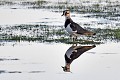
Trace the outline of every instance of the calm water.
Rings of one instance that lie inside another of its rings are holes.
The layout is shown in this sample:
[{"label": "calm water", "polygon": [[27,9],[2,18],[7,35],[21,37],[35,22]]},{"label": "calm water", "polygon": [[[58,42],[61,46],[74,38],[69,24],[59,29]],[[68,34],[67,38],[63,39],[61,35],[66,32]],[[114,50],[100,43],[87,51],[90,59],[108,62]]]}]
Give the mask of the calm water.
[{"label": "calm water", "polygon": [[5,46],[0,46],[0,66],[1,64],[0,71],[0,77],[2,80],[6,80],[10,79],[15,80],[39,80],[37,79],[46,80],[55,80],[57,79],[62,80],[74,80],[72,79],[78,80],[82,79],[87,80],[115,80],[119,80],[120,72],[120,68],[119,70],[120,64],[119,65],[120,60],[120,53],[119,51],[120,47],[120,43],[110,43],[98,45],[94,48],[88,51],[83,54],[78,58],[72,62],[71,67],[71,72],[73,73],[65,72],[63,71],[61,67],[65,65],[64,55],[66,52],[72,45],[69,45],[57,43],[52,44],[42,43],[32,43],[24,42],[20,43],[16,42],[13,47],[11,44],[13,43],[10,43]]},{"label": "calm water", "polygon": [[[34,24],[49,25],[61,26],[64,25],[64,20],[65,20],[63,16],[61,16],[62,12],[52,12],[51,10],[45,9],[14,9],[4,8],[0,8],[0,24],[3,28],[3,26],[6,27],[4,26],[14,25],[29,24]],[[95,17],[91,18],[93,17],[89,18],[84,16],[91,16],[94,14],[83,14],[71,13],[71,17],[72,19],[83,27],[99,28],[114,27],[116,27],[116,24],[120,23],[117,19],[117,21],[113,20],[106,19],[102,18],[93,18]],[[118,25],[117,27],[119,27]]]}]

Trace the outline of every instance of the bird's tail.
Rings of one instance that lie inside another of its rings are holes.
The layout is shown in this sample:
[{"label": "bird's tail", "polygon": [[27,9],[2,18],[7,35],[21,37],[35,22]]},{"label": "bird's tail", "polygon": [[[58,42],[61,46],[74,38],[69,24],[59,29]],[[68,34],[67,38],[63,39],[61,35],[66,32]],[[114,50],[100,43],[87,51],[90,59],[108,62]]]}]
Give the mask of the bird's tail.
[{"label": "bird's tail", "polygon": [[83,35],[96,35],[96,33],[90,31],[86,31],[88,32],[83,33]]}]

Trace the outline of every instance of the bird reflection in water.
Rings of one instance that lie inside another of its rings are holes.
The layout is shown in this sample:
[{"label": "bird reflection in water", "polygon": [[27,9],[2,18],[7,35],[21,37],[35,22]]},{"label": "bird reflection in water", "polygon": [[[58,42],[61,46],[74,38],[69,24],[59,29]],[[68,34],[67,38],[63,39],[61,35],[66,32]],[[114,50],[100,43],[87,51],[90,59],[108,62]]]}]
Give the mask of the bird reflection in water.
[{"label": "bird reflection in water", "polygon": [[77,46],[72,45],[66,52],[64,56],[65,58],[65,66],[63,67],[62,65],[63,71],[68,72],[70,72],[70,66],[74,59],[75,60],[76,59],[85,52],[97,46],[94,45],[90,46],[79,46],[75,45]]}]

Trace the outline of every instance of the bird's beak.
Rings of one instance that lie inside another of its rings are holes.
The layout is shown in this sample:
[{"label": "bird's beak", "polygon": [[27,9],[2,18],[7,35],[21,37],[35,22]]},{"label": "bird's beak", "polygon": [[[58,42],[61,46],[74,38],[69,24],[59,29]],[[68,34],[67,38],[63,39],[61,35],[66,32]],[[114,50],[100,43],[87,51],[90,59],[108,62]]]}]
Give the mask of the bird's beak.
[{"label": "bird's beak", "polygon": [[60,15],[63,16],[65,14]]},{"label": "bird's beak", "polygon": [[63,66],[60,67],[65,68]]},{"label": "bird's beak", "polygon": [[64,16],[64,11],[63,14],[60,16]]}]

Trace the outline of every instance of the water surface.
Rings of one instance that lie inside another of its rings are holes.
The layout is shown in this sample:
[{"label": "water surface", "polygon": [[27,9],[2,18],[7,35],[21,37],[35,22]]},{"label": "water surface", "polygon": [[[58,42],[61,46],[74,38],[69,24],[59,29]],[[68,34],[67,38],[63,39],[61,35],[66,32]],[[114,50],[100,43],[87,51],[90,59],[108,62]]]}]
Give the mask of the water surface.
[{"label": "water surface", "polygon": [[70,45],[56,43],[52,44],[38,43],[33,43],[23,42],[21,43],[16,43],[13,47],[12,45],[0,46],[0,52],[1,50],[0,57],[0,66],[1,64],[0,71],[0,76],[2,80],[10,79],[15,80],[33,80],[38,79],[47,80],[51,79],[55,80],[57,79],[61,80],[61,79],[65,80],[67,79],[71,80],[75,79],[78,80],[82,79],[87,80],[105,80],[107,79],[112,80],[114,79],[119,80],[120,69],[118,68],[120,67],[119,63],[120,59],[119,60],[120,55],[119,50],[120,46],[119,43],[111,43],[98,45],[94,48],[82,54],[80,57],[73,61],[73,62],[71,65],[71,69],[72,73],[67,73],[62,70],[61,66],[62,66],[65,64],[64,55],[68,48],[72,46]]}]

